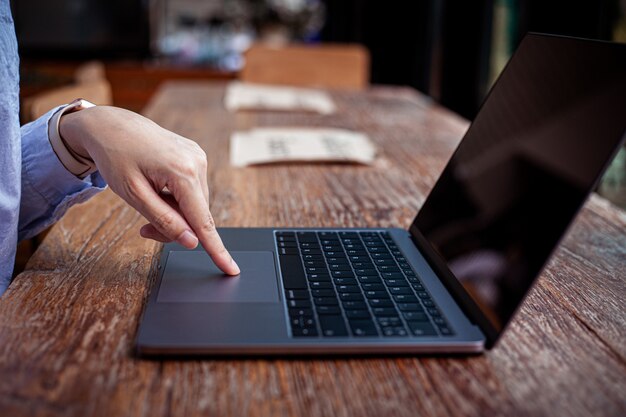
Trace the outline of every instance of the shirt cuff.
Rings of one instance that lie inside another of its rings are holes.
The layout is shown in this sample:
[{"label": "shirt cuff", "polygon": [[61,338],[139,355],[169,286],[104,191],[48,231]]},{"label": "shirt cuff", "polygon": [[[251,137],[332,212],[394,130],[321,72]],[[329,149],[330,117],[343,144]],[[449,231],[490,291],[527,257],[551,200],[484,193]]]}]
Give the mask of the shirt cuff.
[{"label": "shirt cuff", "polygon": [[101,189],[106,188],[106,182],[97,171],[81,180],[65,168],[55,153],[50,143],[48,135],[48,124],[53,115],[65,106],[60,106],[51,110],[35,121],[22,127],[22,145],[23,153],[22,168],[26,178],[49,204],[56,204],[65,197],[90,187]]}]

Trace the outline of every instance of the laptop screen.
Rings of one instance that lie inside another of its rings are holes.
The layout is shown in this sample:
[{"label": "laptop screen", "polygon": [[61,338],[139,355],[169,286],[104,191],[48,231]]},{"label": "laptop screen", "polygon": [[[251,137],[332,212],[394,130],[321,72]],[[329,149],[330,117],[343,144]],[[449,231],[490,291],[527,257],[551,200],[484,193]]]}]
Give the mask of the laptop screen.
[{"label": "laptop screen", "polygon": [[619,145],[626,130],[626,45],[533,34],[526,36],[484,102],[480,111],[417,216],[411,228],[414,235],[420,234],[440,256],[434,256],[461,284],[474,303],[469,303],[491,328],[491,336],[496,338],[510,319]]}]

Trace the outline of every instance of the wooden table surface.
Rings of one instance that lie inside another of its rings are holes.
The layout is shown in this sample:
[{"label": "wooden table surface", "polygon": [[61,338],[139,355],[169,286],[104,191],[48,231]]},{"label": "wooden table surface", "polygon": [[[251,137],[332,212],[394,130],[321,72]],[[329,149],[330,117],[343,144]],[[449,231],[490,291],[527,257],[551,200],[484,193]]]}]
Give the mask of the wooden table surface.
[{"label": "wooden table surface", "polygon": [[[134,356],[133,349],[139,318],[152,282],[151,269],[161,245],[139,238],[140,216],[109,191],[73,209],[54,227],[27,267],[0,300],[0,416],[201,416],[258,416],[281,415],[297,416],[536,415],[557,416],[626,415],[626,214],[595,195],[591,198],[512,325],[496,348],[480,356],[300,359],[270,359],[140,360]],[[332,92],[340,110],[334,115],[259,112],[227,113],[222,106],[223,85],[200,82],[166,83],[144,113],[165,127],[198,141],[207,150],[213,213],[218,226],[408,226],[469,124],[410,89],[377,87],[363,93]],[[233,130],[260,126],[319,126],[343,127],[367,132],[380,148],[380,156],[374,167],[339,165],[295,165],[231,168],[228,161],[228,139]]]}]

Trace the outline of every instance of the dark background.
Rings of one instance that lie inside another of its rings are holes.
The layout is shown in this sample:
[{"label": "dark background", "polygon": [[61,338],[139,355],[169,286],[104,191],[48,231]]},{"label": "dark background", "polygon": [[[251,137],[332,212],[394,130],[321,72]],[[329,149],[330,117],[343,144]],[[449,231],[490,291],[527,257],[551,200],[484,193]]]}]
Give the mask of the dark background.
[{"label": "dark background", "polygon": [[[495,0],[452,1],[447,0],[391,1],[343,0],[323,0],[326,7],[326,20],[317,40],[325,42],[357,42],[365,45],[371,52],[371,83],[409,85],[429,94],[444,105],[468,118],[473,118],[490,84],[489,76]],[[12,5],[22,57],[28,59],[148,59],[150,55],[148,0],[57,0],[53,1],[31,0],[13,0]],[[612,29],[619,16],[618,0],[504,0],[516,12],[511,27],[513,49],[527,31],[533,31],[609,40],[612,36]]]},{"label": "dark background", "polygon": [[[403,2],[344,0],[327,0],[328,14],[326,24],[322,32],[322,39],[327,41],[354,42],[362,43],[368,47],[372,56],[372,83],[409,85],[429,94],[446,106],[469,118],[473,118],[488,88],[488,77],[493,21],[494,0],[451,1],[441,0],[411,1]],[[617,0],[519,0],[511,3],[517,11],[513,43],[518,43],[526,32],[530,31],[608,40],[612,39],[612,30],[619,13]]]},{"label": "dark background", "polygon": [[[473,118],[490,84],[489,75],[493,21],[494,0],[453,1],[449,0],[389,1],[342,0],[323,0],[326,7],[326,21],[319,35],[319,42],[354,42],[364,44],[371,52],[371,83],[409,85],[429,94],[444,105],[468,118]],[[37,0],[12,0],[21,55],[25,58],[40,59],[145,59],[150,57],[148,0],[56,0],[52,2]],[[613,26],[619,15],[618,0],[508,0],[515,14],[511,27],[514,45],[529,31],[611,40]]]}]

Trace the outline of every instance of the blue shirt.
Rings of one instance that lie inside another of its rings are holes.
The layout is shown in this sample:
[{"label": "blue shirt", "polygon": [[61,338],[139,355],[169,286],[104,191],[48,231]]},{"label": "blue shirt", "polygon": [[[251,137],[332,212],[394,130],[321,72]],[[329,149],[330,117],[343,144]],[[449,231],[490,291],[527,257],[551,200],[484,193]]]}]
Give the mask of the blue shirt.
[{"label": "blue shirt", "polygon": [[13,21],[10,11],[9,0],[0,0],[0,296],[5,291],[10,282],[14,265],[16,247],[19,240],[30,238],[49,226],[60,218],[70,206],[86,200],[107,186],[99,174],[95,173],[81,180],[65,169],[52,149],[48,137],[48,120],[59,108],[53,109],[43,116],[33,122],[20,127],[19,120],[19,59]]}]

